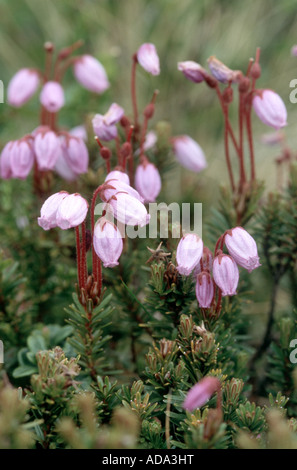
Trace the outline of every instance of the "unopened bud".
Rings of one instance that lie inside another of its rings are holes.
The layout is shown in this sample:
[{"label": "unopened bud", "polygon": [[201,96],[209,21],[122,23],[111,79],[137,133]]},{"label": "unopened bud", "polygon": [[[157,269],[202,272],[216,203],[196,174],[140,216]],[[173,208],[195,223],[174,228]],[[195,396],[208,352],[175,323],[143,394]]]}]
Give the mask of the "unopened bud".
[{"label": "unopened bud", "polygon": [[105,160],[109,160],[111,158],[112,154],[111,150],[107,147],[102,147],[100,150],[100,154],[103,159]]},{"label": "unopened bud", "polygon": [[251,73],[250,73],[252,78],[257,79],[261,76],[261,66],[257,62],[253,64],[251,68]]},{"label": "unopened bud", "polygon": [[233,89],[230,87],[228,87],[224,89],[222,96],[225,103],[228,104],[232,102],[233,100]]},{"label": "unopened bud", "polygon": [[242,93],[247,92],[250,86],[250,79],[248,77],[242,76],[239,81],[238,88],[239,92]]},{"label": "unopened bud", "polygon": [[153,103],[149,103],[145,108],[143,113],[144,115],[147,119],[151,119],[153,117],[155,109],[155,107]]},{"label": "unopened bud", "polygon": [[121,150],[121,155],[123,158],[127,158],[131,155],[132,149],[132,147],[130,143],[128,142],[126,142],[122,145]]}]

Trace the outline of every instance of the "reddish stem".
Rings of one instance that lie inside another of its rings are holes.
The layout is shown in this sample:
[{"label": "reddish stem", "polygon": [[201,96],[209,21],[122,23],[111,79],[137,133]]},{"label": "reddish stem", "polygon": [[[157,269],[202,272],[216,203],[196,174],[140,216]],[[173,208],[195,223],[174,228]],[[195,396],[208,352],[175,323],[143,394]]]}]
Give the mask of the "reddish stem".
[{"label": "reddish stem", "polygon": [[235,185],[234,180],[231,163],[229,149],[229,141],[228,122],[229,122],[228,117],[228,106],[224,104],[223,114],[224,112],[225,126],[224,138],[225,152],[226,162],[229,175],[232,192],[234,193],[235,189]]},{"label": "reddish stem", "polygon": [[244,165],[243,142],[243,135],[244,113],[244,103],[245,95],[242,93],[240,93],[239,100],[239,152],[240,176],[240,182],[241,186],[243,185],[246,180],[245,170]]},{"label": "reddish stem", "polygon": [[138,128],[138,110],[137,106],[136,87],[136,73],[137,63],[138,63],[136,54],[134,54],[132,58],[132,64],[131,83],[131,93],[133,110],[134,120],[134,126]]},{"label": "reddish stem", "polygon": [[81,273],[82,281],[82,286],[84,289],[86,284],[87,278],[87,268],[86,249],[86,225],[85,220],[81,225],[82,229],[82,233],[81,252],[81,269],[82,275]]},{"label": "reddish stem", "polygon": [[[101,292],[102,280],[102,276],[101,261],[94,249],[94,245],[92,242],[92,262],[93,272],[94,282],[98,282],[99,295],[100,297]],[[91,204],[91,229],[92,237],[94,236],[95,216],[94,212],[95,210],[95,206],[97,197],[101,190],[101,189],[100,185],[94,192]]]},{"label": "reddish stem", "polygon": [[78,277],[79,289],[83,288],[82,287],[81,270],[81,258],[80,241],[79,226],[77,226],[76,228],[75,226],[76,240],[76,244],[77,262],[77,269]]}]

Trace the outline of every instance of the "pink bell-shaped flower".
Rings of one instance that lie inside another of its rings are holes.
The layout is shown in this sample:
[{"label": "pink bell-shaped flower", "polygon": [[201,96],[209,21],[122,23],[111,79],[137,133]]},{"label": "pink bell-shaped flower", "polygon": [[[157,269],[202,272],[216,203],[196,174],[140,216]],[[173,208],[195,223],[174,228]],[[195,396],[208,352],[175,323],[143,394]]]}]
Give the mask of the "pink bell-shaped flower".
[{"label": "pink bell-shaped flower", "polygon": [[2,179],[10,179],[12,176],[11,161],[11,157],[13,146],[15,145],[15,141],[9,141],[2,150],[0,160],[0,174]]},{"label": "pink bell-shaped flower", "polygon": [[210,69],[213,76],[219,81],[226,84],[231,81],[232,82],[236,82],[239,77],[240,71],[237,70],[233,70],[228,67],[214,56],[211,56],[208,60],[208,65]]},{"label": "pink bell-shaped flower", "polygon": [[75,137],[70,136],[65,138],[62,144],[62,148],[64,156],[70,168],[74,173],[79,174],[85,173],[88,171],[89,157],[88,151],[87,147],[85,143],[82,139]]},{"label": "pink bell-shaped flower", "polygon": [[60,141],[58,136],[54,132],[50,130],[46,131],[43,130],[39,132],[38,131],[34,139],[34,150],[39,170],[44,171],[53,169],[59,157],[61,150]]},{"label": "pink bell-shaped flower", "polygon": [[22,139],[15,142],[13,146],[11,151],[10,162],[12,174],[13,178],[25,179],[28,175],[33,167],[34,161],[34,155],[31,144],[28,140]]},{"label": "pink bell-shaped flower", "polygon": [[116,179],[130,185],[130,181],[129,177],[125,172],[118,170],[114,170],[110,172],[106,175],[105,181]]},{"label": "pink bell-shaped flower", "polygon": [[67,181],[74,181],[78,178],[78,174],[74,172],[73,171],[70,167],[65,157],[65,155],[63,151],[64,137],[65,136],[60,136],[60,140],[61,146],[60,154],[55,165],[54,170],[58,173],[60,177]]},{"label": "pink bell-shaped flower", "polygon": [[93,243],[94,249],[96,253],[103,263],[104,267],[114,267],[118,265],[118,260],[121,255],[123,248],[123,243],[120,232],[116,225],[111,222],[105,217],[101,217],[96,224],[94,230]]},{"label": "pink bell-shaped flower", "polygon": [[161,178],[158,170],[155,165],[151,163],[147,160],[146,160],[138,166],[135,173],[135,187],[146,203],[155,202],[155,201],[161,190]]},{"label": "pink bell-shaped flower", "polygon": [[64,106],[65,100],[64,95],[64,91],[60,83],[53,81],[47,81],[44,85],[41,91],[40,96],[40,101],[46,110],[52,113],[56,113]]},{"label": "pink bell-shaped flower", "polygon": [[205,80],[205,76],[208,75],[204,68],[200,66],[201,65],[193,61],[185,61],[183,62],[179,62],[178,65],[178,70],[182,72],[186,78],[195,83],[200,83]]},{"label": "pink bell-shaped flower", "polygon": [[261,121],[265,124],[277,130],[287,125],[287,112],[286,107],[283,101],[279,95],[273,91],[268,89],[262,90],[257,90],[253,98],[252,102],[254,110]]},{"label": "pink bell-shaped flower", "polygon": [[71,135],[75,137],[77,137],[81,139],[85,142],[87,142],[88,138],[86,127],[83,125],[78,125],[70,130],[69,133]]},{"label": "pink bell-shaped flower", "polygon": [[203,242],[195,233],[191,233],[183,236],[179,242],[177,248],[176,257],[177,265],[177,269],[180,274],[188,276],[194,269],[200,261],[203,253]]},{"label": "pink bell-shaped flower", "polygon": [[124,109],[117,104],[113,103],[105,115],[97,114],[94,117],[92,121],[93,129],[95,134],[100,140],[107,141],[114,140],[117,136],[117,130],[116,123],[120,121],[124,114]]},{"label": "pink bell-shaped flower", "polygon": [[236,295],[236,290],[238,285],[239,277],[239,271],[236,263],[232,257],[228,255],[224,254],[220,254],[214,258],[213,265],[213,274],[214,280],[216,284],[221,290],[223,296],[231,296]]},{"label": "pink bell-shaped flower", "polygon": [[56,219],[57,226],[64,230],[75,227],[81,224],[85,220],[88,210],[88,203],[80,194],[76,193],[74,194],[68,195],[63,199],[59,205],[57,212]]},{"label": "pink bell-shaped flower", "polygon": [[141,227],[145,226],[149,221],[150,217],[143,203],[134,197],[129,194],[125,192],[117,192],[111,199],[108,203],[106,207],[107,212],[111,212],[111,213],[119,222],[130,226],[134,226],[138,225]]},{"label": "pink bell-shaped flower", "polygon": [[197,276],[196,288],[195,286],[196,297],[198,301],[200,308],[210,308],[212,304],[214,296],[214,283],[212,278],[209,272],[203,271]]},{"label": "pink bell-shaped flower", "polygon": [[190,137],[186,135],[175,137],[172,139],[173,147],[174,152],[177,159],[182,166],[190,170],[195,172],[199,172],[206,168],[207,164],[204,153],[199,144]]},{"label": "pink bell-shaped flower", "polygon": [[7,94],[7,99],[9,104],[15,107],[20,107],[30,99],[37,90],[39,85],[40,80],[39,75],[37,71],[33,69],[23,68],[16,73],[11,80],[8,85]]},{"label": "pink bell-shaped flower", "polygon": [[139,48],[137,52],[137,59],[140,65],[148,72],[153,75],[159,75],[160,73],[160,69],[159,58],[156,49],[155,45],[151,43],[143,43]]},{"label": "pink bell-shaped flower", "polygon": [[84,55],[75,60],[73,69],[75,78],[83,87],[92,92],[99,94],[101,94],[108,89],[110,85],[107,76],[105,69],[99,61],[93,57],[89,55]]},{"label": "pink bell-shaped flower", "polygon": [[224,240],[230,254],[237,264],[248,270],[249,273],[254,269],[260,266],[258,252],[256,243],[254,239],[246,230],[241,227],[236,227],[227,232]]},{"label": "pink bell-shaped flower", "polygon": [[68,192],[64,191],[59,192],[54,194],[47,198],[43,205],[42,205],[40,213],[40,217],[38,217],[38,225],[44,229],[44,230],[48,230],[52,228],[57,227],[57,220],[56,220],[58,208],[64,198],[68,196]]},{"label": "pink bell-shaped flower", "polygon": [[129,185],[125,183],[122,181],[116,179],[112,179],[110,180],[106,180],[105,182],[110,187],[105,187],[107,188],[103,190],[102,194],[102,198],[106,201],[110,200],[112,197],[121,192],[129,194],[137,199],[143,203],[145,201],[144,200],[137,190],[136,190]]},{"label": "pink bell-shaped flower", "polygon": [[202,379],[195,385],[190,389],[183,404],[183,408],[189,411],[192,411],[205,405],[212,395],[219,390],[221,386],[220,382],[218,378],[211,376],[209,376]]}]

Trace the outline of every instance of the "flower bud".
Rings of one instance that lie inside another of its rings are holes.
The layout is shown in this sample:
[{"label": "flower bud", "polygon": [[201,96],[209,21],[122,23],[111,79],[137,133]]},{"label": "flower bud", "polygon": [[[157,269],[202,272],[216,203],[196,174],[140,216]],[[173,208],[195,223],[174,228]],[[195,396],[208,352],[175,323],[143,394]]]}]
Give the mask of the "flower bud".
[{"label": "flower bud", "polygon": [[140,46],[140,47],[137,52],[137,59],[139,63],[145,70],[153,75],[159,75],[160,73],[160,69],[159,58],[155,47],[154,44],[150,43],[145,43]]},{"label": "flower bud", "polygon": [[44,85],[41,91],[40,96],[40,101],[46,110],[52,113],[56,113],[64,106],[65,100],[64,95],[64,91],[62,87],[59,82],[53,81],[47,81]]},{"label": "flower bud", "polygon": [[155,165],[151,163],[146,160],[145,162],[140,164],[137,168],[135,174],[135,186],[140,195],[144,198],[144,202],[155,202],[155,201],[161,190],[161,180],[159,172]]},{"label": "flower bud", "polygon": [[186,61],[182,62],[178,62],[178,70],[182,71],[186,78],[190,80],[195,83],[200,83],[205,80],[205,76],[208,75],[205,69],[202,67],[197,63],[193,61]]},{"label": "flower bud", "polygon": [[216,256],[213,262],[213,274],[214,280],[216,284],[221,290],[223,296],[228,296],[236,295],[236,291],[239,279],[239,271],[236,263],[230,255],[220,254]]},{"label": "flower bud", "polygon": [[232,70],[225,65],[225,64],[218,60],[215,56],[211,56],[208,60],[208,64],[212,74],[217,80],[223,83],[234,82],[236,82],[241,74],[241,72]]},{"label": "flower bud", "polygon": [[183,404],[183,408],[189,411],[193,411],[194,409],[202,407],[221,386],[219,379],[215,377],[209,376],[202,379],[195,385],[190,389]]},{"label": "flower bud", "polygon": [[118,260],[121,255],[123,248],[123,243],[119,229],[111,222],[104,217],[101,217],[96,224],[94,229],[93,244],[96,253],[103,263],[104,267],[114,267],[118,265]]},{"label": "flower bud", "polygon": [[0,160],[0,174],[2,179],[10,179],[12,176],[11,161],[11,157],[12,149],[15,143],[15,141],[9,141],[2,150]]},{"label": "flower bud", "polygon": [[265,124],[277,130],[287,125],[287,111],[284,102],[278,94],[271,90],[267,89],[263,90],[257,90],[257,91],[253,98],[253,106],[254,110],[261,121]]},{"label": "flower bud", "polygon": [[208,272],[204,271],[202,271],[197,277],[196,288],[195,286],[196,297],[199,304],[200,308],[210,308],[212,304],[214,296],[214,283],[211,276]]},{"label": "flower bud", "polygon": [[66,162],[67,162],[70,168],[74,173],[79,174],[85,173],[88,171],[89,157],[88,150],[84,141],[80,138],[70,136],[63,141],[62,148]]},{"label": "flower bud", "polygon": [[8,85],[7,94],[7,99],[9,104],[15,107],[20,107],[30,99],[37,90],[39,83],[39,77],[38,72],[32,69],[23,68],[16,73],[11,80]]},{"label": "flower bud", "polygon": [[31,143],[26,140],[21,139],[21,140],[15,142],[11,150],[10,161],[11,169],[12,173],[12,177],[22,179],[26,178],[30,172],[33,166],[34,162],[34,155]]},{"label": "flower bud", "polygon": [[55,165],[54,170],[58,173],[61,178],[69,182],[74,181],[78,178],[78,174],[74,172],[73,171],[68,164],[65,158],[64,152],[63,152],[61,147],[61,151],[57,161]]},{"label": "flower bud", "polygon": [[88,211],[88,203],[80,194],[76,193],[75,194],[67,195],[62,201],[59,205],[57,211],[56,220],[57,226],[64,230],[80,225],[85,219]]},{"label": "flower bud", "polygon": [[46,200],[42,206],[40,213],[40,217],[38,217],[38,225],[44,229],[44,230],[48,230],[57,226],[56,215],[57,217],[57,211],[59,206],[62,201],[69,193],[65,191],[61,191],[54,194],[48,198]]},{"label": "flower bud", "polygon": [[124,192],[118,192],[111,199],[107,205],[106,208],[107,211],[112,213],[117,220],[121,223],[132,226],[138,225],[142,227],[148,223],[150,219],[149,215],[144,204],[134,197]]},{"label": "flower bud", "polygon": [[172,139],[174,152],[177,159],[182,166],[190,170],[195,172],[199,172],[206,168],[207,164],[204,153],[199,144],[190,137],[186,135],[175,137]]},{"label": "flower bud", "polygon": [[203,253],[203,243],[201,239],[195,234],[187,234],[182,237],[177,247],[176,257],[177,265],[177,269],[180,274],[188,276],[194,270],[195,266],[199,263]]},{"label": "flower bud", "polygon": [[241,227],[236,227],[227,232],[225,236],[225,243],[227,247],[230,254],[237,264],[248,270],[249,273],[254,269],[260,266],[258,252],[256,243],[254,239],[246,230]]},{"label": "flower bud", "polygon": [[76,80],[85,88],[92,92],[100,94],[109,88],[110,85],[107,77],[105,69],[99,61],[93,57],[89,55],[84,55],[75,60],[73,69]]},{"label": "flower bud", "polygon": [[61,151],[61,147],[60,140],[56,134],[52,131],[42,130],[37,133],[34,139],[34,150],[39,170],[44,171],[53,169],[60,155]]},{"label": "flower bud", "polygon": [[109,172],[105,179],[105,181],[115,179],[122,181],[127,184],[130,185],[130,181],[129,177],[125,172],[118,170],[114,170],[110,172]]}]

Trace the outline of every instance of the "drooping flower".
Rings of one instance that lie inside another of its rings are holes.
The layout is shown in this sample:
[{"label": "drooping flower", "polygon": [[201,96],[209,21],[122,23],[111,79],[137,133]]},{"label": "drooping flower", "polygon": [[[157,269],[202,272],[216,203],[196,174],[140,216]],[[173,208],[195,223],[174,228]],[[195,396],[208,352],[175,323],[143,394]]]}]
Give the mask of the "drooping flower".
[{"label": "drooping flower", "polygon": [[93,242],[94,249],[96,253],[103,263],[104,267],[114,267],[118,265],[118,260],[121,255],[123,248],[123,243],[120,231],[115,224],[111,222],[105,217],[101,217],[96,224],[94,229]]},{"label": "drooping flower", "polygon": [[53,81],[47,81],[44,85],[41,91],[40,96],[40,101],[46,110],[52,113],[56,113],[64,106],[65,100],[64,95],[64,91],[60,83]]},{"label": "drooping flower", "polygon": [[185,61],[183,62],[179,62],[178,65],[178,70],[183,72],[184,76],[191,81],[195,83],[200,83],[205,80],[205,77],[207,74],[206,70],[199,64],[193,61]]},{"label": "drooping flower", "polygon": [[27,140],[21,139],[17,141],[16,140],[11,150],[10,159],[10,163],[12,175],[13,178],[25,179],[28,175],[33,167],[34,161],[34,155],[31,143]]},{"label": "drooping flower", "polygon": [[15,143],[15,141],[9,141],[2,150],[0,160],[0,174],[2,179],[9,179],[12,177],[11,160],[12,149]]},{"label": "drooping flower", "polygon": [[54,170],[59,174],[61,178],[65,179],[67,181],[75,181],[78,177],[78,173],[75,173],[70,167],[65,157],[65,155],[62,149],[64,141],[64,137],[60,136],[61,148],[60,154],[55,165]]},{"label": "drooping flower", "polygon": [[110,85],[107,76],[105,69],[99,61],[93,57],[89,55],[84,55],[75,60],[73,69],[74,73],[76,79],[82,86],[90,91],[101,94],[108,89]]},{"label": "drooping flower", "polygon": [[189,233],[184,235],[181,239],[177,247],[176,257],[177,265],[177,269],[180,274],[188,276],[194,269],[200,261],[203,253],[203,243],[201,239],[197,235],[193,233]]},{"label": "drooping flower", "polygon": [[80,194],[76,193],[66,196],[61,202],[58,207],[56,216],[56,220],[57,226],[64,230],[75,227],[81,224],[85,220],[88,210],[88,203]]},{"label": "drooping flower", "polygon": [[214,258],[213,265],[213,274],[214,280],[216,284],[221,290],[223,296],[229,296],[236,295],[236,290],[238,285],[239,277],[239,271],[236,263],[232,257],[228,255],[224,254],[220,254]]},{"label": "drooping flower", "polygon": [[206,404],[206,403],[216,391],[218,391],[221,386],[219,379],[213,376],[209,376],[202,379],[190,389],[183,404],[183,408],[189,411],[193,411],[194,409],[199,408]]},{"label": "drooping flower", "polygon": [[195,172],[199,172],[206,168],[207,164],[204,153],[199,144],[190,137],[186,135],[175,137],[172,139],[173,147],[174,152],[177,159],[181,165],[190,170]]},{"label": "drooping flower", "polygon": [[124,114],[124,109],[117,104],[113,103],[105,115],[97,114],[94,117],[92,121],[93,128],[95,135],[99,137],[100,140],[107,141],[113,140],[117,135],[117,128],[115,124],[120,121]]},{"label": "drooping flower", "polygon": [[83,125],[79,125],[73,128],[69,131],[69,134],[75,137],[76,137],[80,138],[86,142],[87,142],[88,138],[86,127]]},{"label": "drooping flower", "polygon": [[147,212],[147,210],[143,203],[134,197],[129,194],[125,192],[117,192],[111,199],[106,206],[106,210],[112,214],[120,223],[127,225],[134,226],[138,225],[142,227],[148,223],[150,219],[150,216]]},{"label": "drooping flower", "polygon": [[253,98],[252,102],[254,110],[261,121],[265,124],[277,130],[287,125],[287,112],[286,107],[283,101],[279,95],[273,91],[268,89],[262,90],[257,90]]},{"label": "drooping flower", "polygon": [[230,254],[237,264],[248,270],[249,273],[254,269],[260,266],[257,245],[254,239],[246,230],[241,227],[236,227],[227,232],[225,236],[225,243],[227,247]]},{"label": "drooping flower", "polygon": [[137,52],[137,59],[139,63],[145,70],[153,75],[159,75],[160,73],[160,67],[159,58],[156,49],[155,45],[151,43],[143,43],[139,48]]},{"label": "drooping flower", "polygon": [[129,194],[143,203],[144,201],[143,197],[139,194],[139,192],[128,184],[120,180],[116,179],[109,179],[104,181],[107,183],[106,189],[103,190],[102,194],[103,198],[105,201],[109,201],[112,197],[121,192]]},{"label": "drooping flower", "polygon": [[146,160],[137,167],[135,174],[135,186],[140,195],[141,195],[146,203],[155,202],[155,201],[161,190],[161,178],[158,170],[155,165],[151,163]]},{"label": "drooping flower", "polygon": [[89,159],[89,155],[87,147],[84,141],[80,138],[72,136],[69,136],[63,140],[62,147],[63,152],[65,159],[68,164],[70,168],[74,173],[79,174],[86,173],[88,170]]},{"label": "drooping flower", "polygon": [[38,219],[38,225],[44,229],[44,230],[48,230],[52,228],[57,227],[57,211],[59,206],[62,201],[69,193],[65,191],[61,191],[54,194],[47,198],[41,208],[40,216]]},{"label": "drooping flower", "polygon": [[15,107],[20,107],[30,99],[37,90],[39,85],[40,80],[39,75],[37,71],[33,69],[23,68],[16,73],[11,80],[8,85],[7,94],[7,99],[9,104]]},{"label": "drooping flower", "polygon": [[214,283],[212,278],[209,272],[203,271],[198,274],[195,288],[196,296],[198,303],[201,308],[210,308],[213,301],[214,295]]},{"label": "drooping flower", "polygon": [[36,133],[34,140],[34,150],[39,170],[44,171],[53,169],[60,155],[61,149],[60,140],[56,133],[50,130],[45,130],[43,129]]}]

